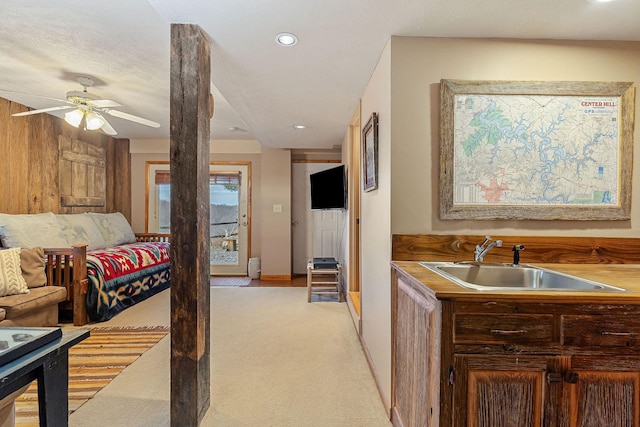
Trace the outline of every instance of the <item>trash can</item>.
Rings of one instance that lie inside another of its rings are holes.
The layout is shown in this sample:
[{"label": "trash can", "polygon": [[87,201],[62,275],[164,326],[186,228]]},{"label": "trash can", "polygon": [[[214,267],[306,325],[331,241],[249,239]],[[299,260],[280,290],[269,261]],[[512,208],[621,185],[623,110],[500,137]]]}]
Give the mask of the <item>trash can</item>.
[{"label": "trash can", "polygon": [[249,258],[248,264],[249,276],[252,279],[258,279],[260,278],[261,268],[260,259],[256,257],[251,257],[253,258]]}]

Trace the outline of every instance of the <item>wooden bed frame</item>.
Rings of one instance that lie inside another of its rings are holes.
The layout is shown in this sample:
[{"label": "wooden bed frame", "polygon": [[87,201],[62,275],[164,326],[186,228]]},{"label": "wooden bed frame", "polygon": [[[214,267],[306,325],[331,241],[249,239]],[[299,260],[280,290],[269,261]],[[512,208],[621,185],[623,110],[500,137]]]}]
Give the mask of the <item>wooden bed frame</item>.
[{"label": "wooden bed frame", "polygon": [[[88,291],[87,265],[86,260],[87,245],[74,245],[69,248],[45,248],[47,285],[65,287],[67,291],[67,299],[59,305],[61,311],[72,312],[74,326],[82,326],[89,322],[86,303],[86,295]],[[170,242],[170,234],[153,233],[136,233],[137,242]],[[70,264],[73,258],[73,268],[64,268]]]}]

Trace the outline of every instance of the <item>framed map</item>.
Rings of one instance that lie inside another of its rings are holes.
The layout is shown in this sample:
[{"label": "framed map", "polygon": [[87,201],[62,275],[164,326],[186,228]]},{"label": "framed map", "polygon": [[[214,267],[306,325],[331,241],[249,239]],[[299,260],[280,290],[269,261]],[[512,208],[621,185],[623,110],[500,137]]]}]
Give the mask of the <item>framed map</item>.
[{"label": "framed map", "polygon": [[561,82],[467,81],[441,80],[441,91],[440,216],[444,219],[628,220],[630,216],[635,98],[635,84],[625,82]]}]

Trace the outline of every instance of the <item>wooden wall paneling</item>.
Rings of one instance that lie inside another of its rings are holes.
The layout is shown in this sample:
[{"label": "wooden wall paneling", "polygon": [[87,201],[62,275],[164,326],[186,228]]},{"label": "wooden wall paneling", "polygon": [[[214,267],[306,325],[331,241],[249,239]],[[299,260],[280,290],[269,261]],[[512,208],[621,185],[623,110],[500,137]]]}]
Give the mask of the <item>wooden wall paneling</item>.
[{"label": "wooden wall paneling", "polygon": [[[11,208],[19,213],[27,213],[28,209],[27,205],[29,184],[30,179],[29,172],[29,157],[28,153],[29,147],[27,139],[28,131],[27,133],[28,119],[24,117],[15,118],[10,116],[9,127],[11,130],[11,137],[9,141],[8,156],[10,164],[9,191],[11,202]],[[9,115],[24,111],[24,106],[15,103],[11,103]]]},{"label": "wooden wall paneling", "polygon": [[106,152],[106,183],[105,206],[106,211],[109,212],[118,211],[116,200],[116,186],[118,170],[116,166],[116,148],[115,141],[111,139],[105,146]]},{"label": "wooden wall paneling", "polygon": [[64,159],[63,151],[64,152],[73,150],[71,139],[65,135],[60,134],[58,138],[59,148],[57,155],[59,162],[59,203],[59,213],[63,213],[66,214],[71,213],[71,208],[62,202],[62,198],[65,196],[71,196],[72,192],[72,169],[70,161]]},{"label": "wooden wall paneling", "polygon": [[[57,213],[92,212],[113,212],[120,211],[131,220],[129,139],[115,139],[99,132],[79,130],[67,125],[62,119],[46,114],[12,118],[11,114],[28,110],[25,106],[0,98],[0,188],[2,192],[0,199],[0,213],[31,213],[52,212]],[[71,160],[59,158],[60,141],[71,153],[74,149],[78,152],[73,154]],[[111,196],[110,203],[106,202],[107,193]],[[112,167],[108,170],[103,165],[108,163]],[[113,145],[111,152],[105,149]]]},{"label": "wooden wall paneling", "polygon": [[16,193],[14,185],[21,177],[22,172],[20,167],[15,163],[15,149],[17,136],[16,133],[15,121],[11,115],[14,111],[15,104],[9,102],[7,113],[8,116],[7,125],[9,131],[8,134],[7,145],[4,150],[8,165],[8,181],[5,188],[6,190],[5,196],[8,209],[13,212],[19,212],[19,203],[16,197]]},{"label": "wooden wall paneling", "polygon": [[114,141],[116,165],[114,189],[115,197],[115,203],[114,210],[122,212],[125,217],[131,221],[131,170],[130,151],[130,143],[128,139],[119,139]]},{"label": "wooden wall paneling", "polygon": [[[9,157],[5,155],[0,155],[0,188],[3,194],[0,198],[0,212],[10,212],[9,204],[10,200],[9,187],[9,176],[12,172],[10,166]],[[2,151],[6,152],[8,143],[10,145],[10,132],[8,123],[10,118],[9,107],[10,101],[0,98],[0,141],[2,141]]]},{"label": "wooden wall paneling", "polygon": [[131,182],[130,159],[129,148],[130,144],[128,139],[111,139],[106,146],[107,154],[106,177],[107,180],[106,185],[107,191],[105,208],[107,212],[121,212],[131,222]]},{"label": "wooden wall paneling", "polygon": [[28,135],[27,139],[29,160],[28,161],[28,174],[29,180],[27,206],[27,213],[43,213],[43,195],[45,191],[43,180],[44,176],[43,159],[44,153],[42,135],[43,129],[41,124],[42,118],[40,115],[26,116]]},{"label": "wooden wall paneling", "polygon": [[60,212],[59,167],[57,128],[61,124],[56,122],[57,119],[45,114],[34,116],[35,123],[40,123],[42,143],[41,142],[43,163],[39,172],[42,177],[43,192],[42,207],[42,212],[52,212],[56,213]]}]

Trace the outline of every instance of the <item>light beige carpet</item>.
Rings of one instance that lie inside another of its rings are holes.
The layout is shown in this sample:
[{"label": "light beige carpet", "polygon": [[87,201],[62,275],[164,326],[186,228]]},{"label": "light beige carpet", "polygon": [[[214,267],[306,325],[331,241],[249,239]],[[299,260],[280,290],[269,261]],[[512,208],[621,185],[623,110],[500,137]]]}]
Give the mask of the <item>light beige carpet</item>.
[{"label": "light beige carpet", "polygon": [[[211,405],[200,426],[229,427],[385,427],[390,426],[346,305],[334,302],[306,303],[306,288],[214,287],[211,291]],[[99,393],[70,416],[70,427],[170,426],[170,339],[166,337],[129,366]],[[133,307],[123,312],[132,321],[144,321],[144,310],[155,321],[164,316],[169,321],[169,291],[162,291],[148,304]]]}]

